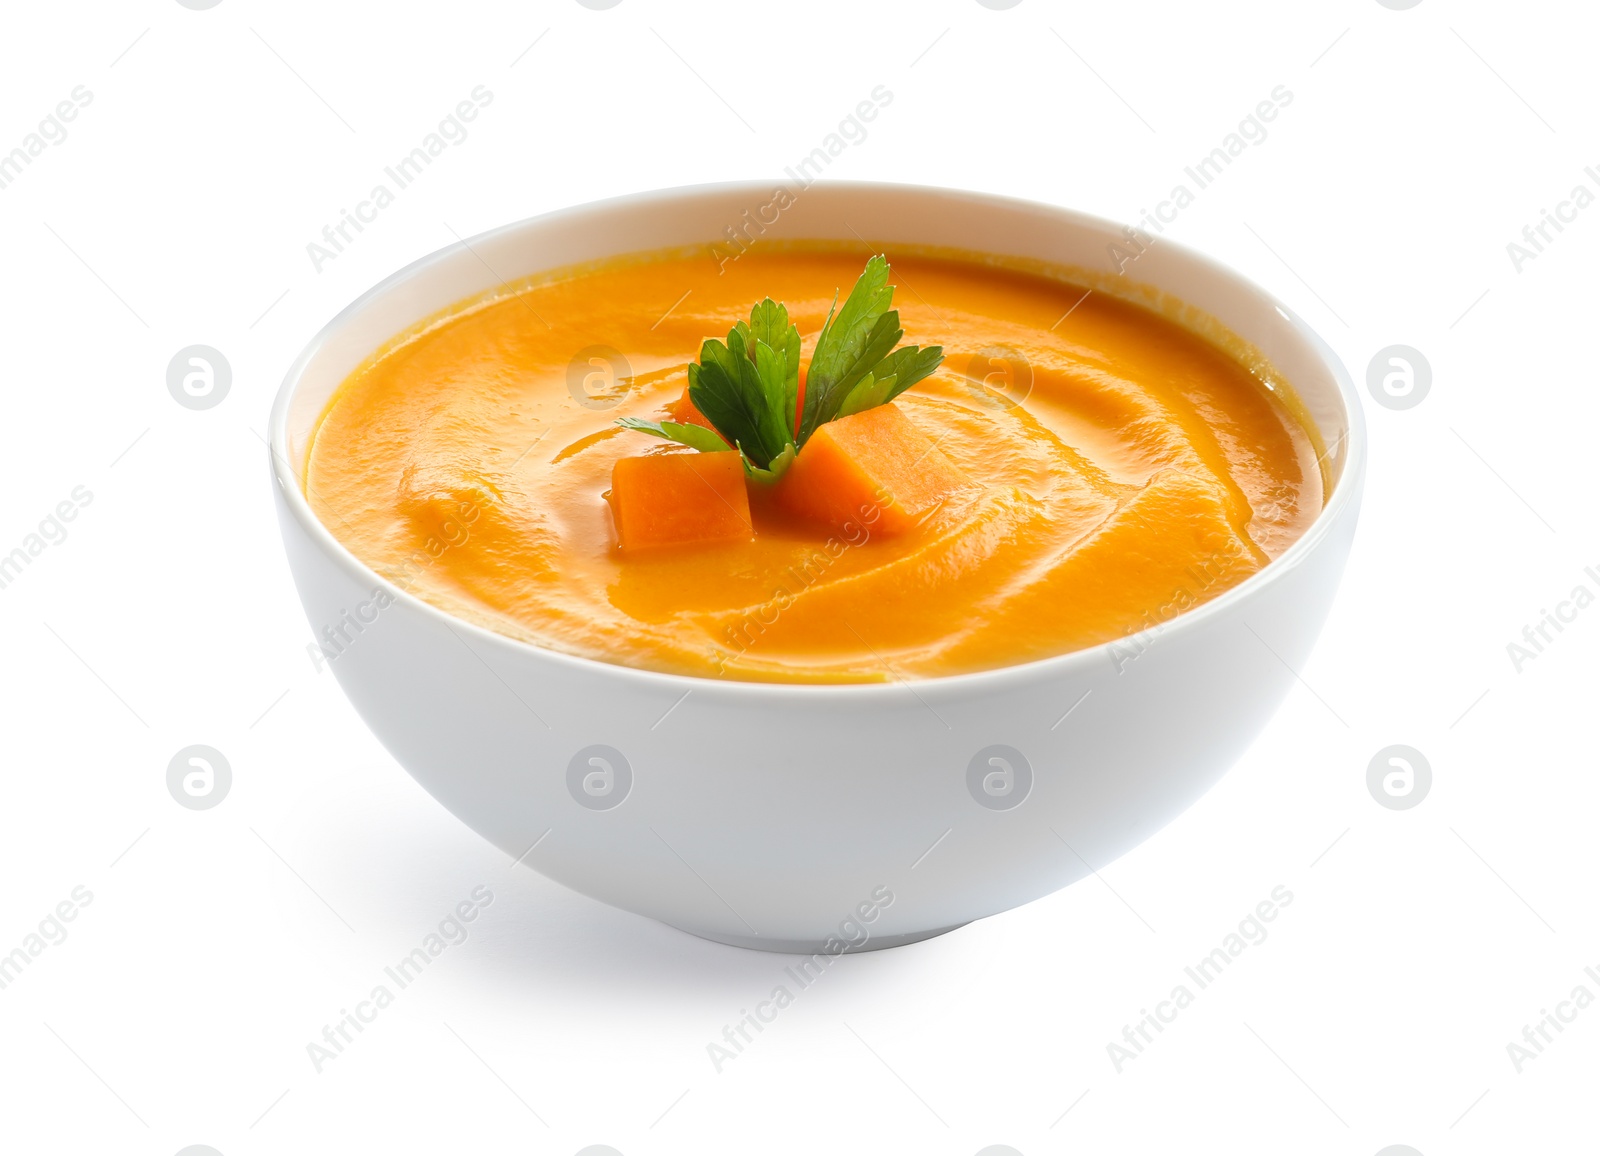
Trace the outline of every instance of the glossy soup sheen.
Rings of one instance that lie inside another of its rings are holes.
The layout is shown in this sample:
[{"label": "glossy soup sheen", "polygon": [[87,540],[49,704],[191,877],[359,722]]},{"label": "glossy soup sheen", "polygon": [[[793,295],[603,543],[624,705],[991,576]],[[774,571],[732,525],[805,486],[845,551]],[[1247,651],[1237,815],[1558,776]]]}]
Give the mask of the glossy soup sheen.
[{"label": "glossy soup sheen", "polygon": [[[896,402],[977,485],[905,535],[874,534],[870,522],[841,530],[793,521],[752,493],[753,540],[622,554],[604,495],[620,456],[690,451],[612,424],[624,415],[659,418],[686,388],[685,363],[767,294],[787,304],[803,338],[802,371],[834,295],[848,293],[867,255],[858,247],[750,251],[721,266],[706,252],[637,258],[548,278],[464,304],[394,342],[340,386],[308,453],[306,493],[319,518],[356,556],[397,585],[457,616],[549,649],[640,668],[733,679],[858,682],[935,677],[1010,665],[1130,637],[1230,588],[1283,552],[1321,512],[1324,490],[1313,441],[1285,398],[1226,352],[1156,313],[1056,279],[951,258],[888,253],[906,342],[945,347],[943,367]],[[608,389],[604,350],[620,350],[628,364]]]}]

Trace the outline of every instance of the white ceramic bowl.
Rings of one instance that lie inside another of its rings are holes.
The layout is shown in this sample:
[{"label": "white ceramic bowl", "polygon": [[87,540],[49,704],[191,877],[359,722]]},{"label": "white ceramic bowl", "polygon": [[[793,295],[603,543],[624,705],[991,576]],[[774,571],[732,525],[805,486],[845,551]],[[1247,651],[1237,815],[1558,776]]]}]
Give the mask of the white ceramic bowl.
[{"label": "white ceramic bowl", "polygon": [[[272,469],[286,552],[313,630],[342,625],[353,640],[331,665],[356,710],[394,756],[439,802],[504,851],[579,892],[707,938],[747,947],[806,952],[885,947],[921,939],[1044,896],[1110,863],[1184,811],[1234,762],[1277,707],[1312,648],[1341,577],[1357,518],[1366,450],[1360,405],[1337,356],[1285,306],[1229,269],[1163,240],[1135,262],[1137,280],[1193,304],[1260,349],[1299,393],[1328,446],[1333,484],[1321,517],[1283,556],[1234,589],[1164,623],[1135,661],[1119,663],[1105,646],[988,672],[914,682],[834,687],[727,682],[643,671],[555,653],[478,628],[398,590],[354,557],[312,512],[301,491],[309,434],[341,379],[387,339],[454,302],[534,272],[614,255],[724,239],[726,230],[773,199],[770,184],[734,184],[640,194],[532,218],[442,249],[390,277],[343,311],[307,347],[285,378],[271,418]],[[875,184],[832,184],[805,189],[765,232],[765,238],[866,238],[886,244],[940,246],[1106,271],[1120,226],[1059,208],[955,191]]]}]

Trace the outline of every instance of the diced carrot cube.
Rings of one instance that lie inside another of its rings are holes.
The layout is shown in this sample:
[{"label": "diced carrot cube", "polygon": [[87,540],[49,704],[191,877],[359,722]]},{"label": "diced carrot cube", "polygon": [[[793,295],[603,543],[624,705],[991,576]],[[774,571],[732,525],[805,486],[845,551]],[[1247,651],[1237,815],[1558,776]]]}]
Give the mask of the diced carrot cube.
[{"label": "diced carrot cube", "polygon": [[691,424],[714,430],[712,425],[693,403],[686,388],[680,397],[667,407],[670,420],[683,424]]},{"label": "diced carrot cube", "polygon": [[952,494],[971,483],[897,405],[889,403],[829,422],[815,431],[779,483],[774,497],[780,506],[795,515],[845,528],[852,523],[874,533],[901,534]]},{"label": "diced carrot cube", "polygon": [[738,451],[654,454],[620,459],[614,464],[609,500],[621,549],[630,550],[687,543],[749,539],[753,532],[743,465]]}]

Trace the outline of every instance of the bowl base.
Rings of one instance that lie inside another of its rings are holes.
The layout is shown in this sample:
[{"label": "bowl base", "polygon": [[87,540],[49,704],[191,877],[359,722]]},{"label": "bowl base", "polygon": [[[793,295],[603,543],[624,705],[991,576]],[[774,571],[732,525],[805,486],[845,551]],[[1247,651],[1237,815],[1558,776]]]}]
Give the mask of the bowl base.
[{"label": "bowl base", "polygon": [[[829,954],[827,948],[830,943],[838,943],[835,939],[814,940],[786,939],[757,936],[726,935],[668,923],[667,925],[696,937],[740,948],[777,953],[799,955]],[[852,947],[846,952],[833,954],[854,954],[898,947],[937,937],[965,926],[964,922],[936,929],[885,936],[874,936],[859,947]]]}]

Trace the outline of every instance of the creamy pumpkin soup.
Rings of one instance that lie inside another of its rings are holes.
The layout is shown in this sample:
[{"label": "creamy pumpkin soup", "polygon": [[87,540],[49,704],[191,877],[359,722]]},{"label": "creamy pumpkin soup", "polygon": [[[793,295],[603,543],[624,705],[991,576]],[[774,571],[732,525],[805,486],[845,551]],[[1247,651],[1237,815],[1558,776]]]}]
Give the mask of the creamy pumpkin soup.
[{"label": "creamy pumpkin soup", "polygon": [[1136,635],[1230,588],[1283,552],[1323,508],[1318,448],[1285,384],[1240,343],[1056,275],[917,251],[867,259],[861,248],[818,244],[748,252],[720,266],[707,249],[648,255],[550,274],[465,302],[396,339],[350,376],[327,406],[309,451],[305,493],[320,518],[362,561],[403,588],[459,617],[553,650],[647,669],[733,679],[856,682],[934,677],[1010,665]]}]

